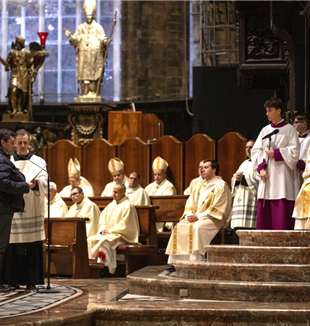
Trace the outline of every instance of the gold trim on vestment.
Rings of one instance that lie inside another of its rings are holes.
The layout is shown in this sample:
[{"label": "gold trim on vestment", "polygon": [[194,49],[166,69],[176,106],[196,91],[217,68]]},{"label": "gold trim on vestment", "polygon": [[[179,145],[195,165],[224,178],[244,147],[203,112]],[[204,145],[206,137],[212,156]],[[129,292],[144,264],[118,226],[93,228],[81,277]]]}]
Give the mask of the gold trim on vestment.
[{"label": "gold trim on vestment", "polygon": [[177,254],[177,230],[178,224],[174,226],[172,237],[173,237],[173,250],[172,254],[175,255]]},{"label": "gold trim on vestment", "polygon": [[193,227],[195,222],[191,222],[193,223],[190,223],[189,230],[189,253],[192,254],[193,250]]},{"label": "gold trim on vestment", "polygon": [[304,198],[303,198],[302,202],[303,206],[302,213],[302,218],[308,218],[309,214],[310,196],[310,184],[307,184],[302,192]]}]

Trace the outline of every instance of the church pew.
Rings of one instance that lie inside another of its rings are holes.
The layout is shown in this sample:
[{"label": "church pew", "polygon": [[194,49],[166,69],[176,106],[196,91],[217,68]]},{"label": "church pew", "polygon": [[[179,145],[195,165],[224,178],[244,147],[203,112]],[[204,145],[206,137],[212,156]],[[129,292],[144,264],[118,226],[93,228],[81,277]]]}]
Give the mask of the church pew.
[{"label": "church pew", "polygon": [[104,139],[95,139],[82,148],[82,150],[81,175],[84,177],[90,182],[93,187],[95,195],[100,196],[106,184],[112,181],[112,177],[108,169],[108,163],[111,158],[116,156],[116,147]]},{"label": "church pew", "polygon": [[150,171],[151,167],[150,160],[150,145],[145,143],[139,138],[134,138],[132,139],[128,139],[121,144],[117,146],[117,157],[124,162],[124,167],[125,175],[129,176],[131,172],[137,172],[140,176],[140,183],[144,189],[150,182]]},{"label": "church pew", "polygon": [[[178,194],[183,194],[183,143],[178,141],[175,137],[171,136],[163,136],[156,141],[157,142],[152,143],[151,148],[151,155],[150,166],[158,155],[159,156],[166,160],[169,166],[167,172],[167,177],[170,182],[174,185]],[[149,180],[153,180],[153,173],[151,167],[150,171],[151,175]]]},{"label": "church pew", "polygon": [[155,212],[160,207],[152,205],[150,206],[135,206],[138,214],[139,222],[140,229],[139,244],[123,244],[118,246],[117,251],[118,254],[124,254],[125,260],[126,276],[150,264],[153,264],[156,259],[157,251],[157,239],[155,217]]},{"label": "church pew", "polygon": [[[69,275],[73,278],[84,278],[89,277],[88,254],[87,248],[86,227],[85,222],[89,220],[88,218],[50,218],[51,228],[51,237],[50,246],[51,258],[50,271],[51,275]],[[45,256],[46,270],[48,269],[47,248],[47,239],[44,245],[46,255]],[[48,234],[48,219],[45,217],[45,233]]]},{"label": "church pew", "polygon": [[[89,199],[100,207],[104,207],[108,205],[109,203],[113,201],[113,198],[111,197],[101,197],[97,196],[99,197],[89,197]],[[65,198],[62,198],[66,204],[69,209],[74,203],[73,203],[71,198],[67,197],[63,197]]]},{"label": "church pew", "polygon": [[211,159],[215,159],[216,151],[216,142],[207,135],[203,134],[195,134],[191,139],[184,143],[184,191],[188,187],[193,179],[198,177],[198,168],[199,164],[202,160]]},{"label": "church pew", "polygon": [[222,137],[217,143],[217,159],[220,166],[219,174],[228,185],[231,188],[231,179],[233,175],[236,171],[240,165],[246,158],[245,148],[247,141],[242,135],[236,132],[229,132]]},{"label": "church pew", "polygon": [[[85,221],[88,221],[88,218],[51,218],[51,275],[69,275],[73,278],[82,278],[91,276],[100,277],[100,271],[103,265],[94,263],[89,264],[87,248],[86,228]],[[117,251],[118,254],[124,254],[125,260],[126,275],[135,271],[152,263],[157,250],[157,238],[155,222],[155,211],[160,207],[152,206],[136,206],[139,222],[140,232],[139,243],[125,244],[118,246]],[[47,234],[47,217],[45,220],[45,233]],[[43,246],[47,253],[47,241]],[[103,209],[105,206],[100,205],[99,208]],[[92,270],[97,269],[98,274]],[[46,271],[47,269],[47,258],[46,260]]]}]

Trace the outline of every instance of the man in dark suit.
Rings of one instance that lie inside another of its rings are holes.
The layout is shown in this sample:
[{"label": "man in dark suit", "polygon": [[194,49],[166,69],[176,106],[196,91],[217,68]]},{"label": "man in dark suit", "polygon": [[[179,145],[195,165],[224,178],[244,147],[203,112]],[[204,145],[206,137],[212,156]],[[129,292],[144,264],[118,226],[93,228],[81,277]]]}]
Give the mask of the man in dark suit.
[{"label": "man in dark suit", "polygon": [[0,129],[0,231],[1,229],[0,238],[0,292],[5,292],[11,290],[8,286],[3,284],[2,280],[3,264],[5,251],[9,244],[9,240],[12,220],[14,212],[18,212],[23,211],[24,207],[23,194],[29,192],[29,190],[35,186],[35,182],[26,182],[24,176],[15,166],[10,160],[10,155],[14,153],[15,135],[12,131],[4,129]]}]

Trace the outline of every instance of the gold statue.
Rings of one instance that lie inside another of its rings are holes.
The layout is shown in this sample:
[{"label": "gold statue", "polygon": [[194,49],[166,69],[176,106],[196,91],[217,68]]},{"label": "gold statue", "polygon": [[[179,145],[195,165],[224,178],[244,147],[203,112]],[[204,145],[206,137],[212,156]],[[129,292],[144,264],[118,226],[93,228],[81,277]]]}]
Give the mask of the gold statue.
[{"label": "gold statue", "polygon": [[9,99],[9,106],[7,112],[11,114],[11,118],[16,114],[31,113],[32,103],[32,85],[34,82],[39,69],[43,64],[45,57],[49,56],[49,52],[42,51],[41,45],[35,42],[31,42],[29,46],[30,50],[25,48],[25,39],[21,36],[17,36],[15,42],[12,42],[12,50],[10,51],[6,60],[0,57],[0,62],[5,66],[5,70],[11,72],[8,95]]},{"label": "gold statue", "polygon": [[[86,22],[78,26],[76,31],[73,36],[70,31],[64,28],[64,33],[68,38],[71,45],[75,47],[76,53],[76,78],[81,88],[82,98],[100,98],[102,80],[103,80],[104,67],[107,56],[108,49],[111,39],[106,37],[103,27],[94,20],[94,15],[96,11],[96,0],[85,0],[83,8],[86,16]],[[115,18],[113,28],[116,23],[116,16]]]}]

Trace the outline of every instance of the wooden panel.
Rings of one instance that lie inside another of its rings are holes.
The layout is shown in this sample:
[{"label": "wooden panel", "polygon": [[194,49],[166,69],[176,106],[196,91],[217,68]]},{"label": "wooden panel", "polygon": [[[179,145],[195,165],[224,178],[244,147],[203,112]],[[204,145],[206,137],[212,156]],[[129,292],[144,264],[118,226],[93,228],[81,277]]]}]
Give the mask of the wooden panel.
[{"label": "wooden panel", "polygon": [[163,125],[162,121],[158,119],[158,117],[154,114],[144,113],[143,116],[142,120],[143,122],[142,139],[146,142],[153,139],[157,139],[162,136],[163,126]]},{"label": "wooden panel", "polygon": [[91,184],[94,190],[96,196],[100,196],[106,184],[112,181],[112,176],[108,169],[108,163],[111,158],[116,156],[115,153],[116,149],[114,145],[110,144],[109,142],[104,139],[94,139],[94,140],[82,148],[82,155],[83,159],[81,164],[82,168],[82,176],[86,178]]},{"label": "wooden panel", "polygon": [[153,178],[153,174],[151,166],[154,159],[158,156],[162,158],[167,161],[169,166],[167,172],[167,177],[169,181],[173,183],[177,191],[177,194],[181,194],[183,189],[183,143],[179,142],[177,139],[172,136],[164,136],[151,145],[151,162],[150,160],[151,177],[150,179],[152,183]]},{"label": "wooden panel", "polygon": [[186,202],[189,196],[187,195],[180,195],[176,196],[150,196],[151,201],[152,205],[157,206],[159,206],[159,209],[155,211],[156,221],[159,222],[178,222],[181,217],[183,214]]},{"label": "wooden panel", "polygon": [[218,141],[217,152],[217,158],[220,168],[219,175],[222,176],[224,181],[226,181],[229,186],[231,185],[231,180],[232,176],[236,171],[242,162],[246,159],[245,148],[247,140],[240,134],[236,132],[228,132],[223,138]]},{"label": "wooden panel", "polygon": [[[66,275],[70,275],[74,278],[89,277],[88,254],[87,248],[86,227],[85,222],[89,219],[77,218],[50,218],[51,228],[51,242],[50,240],[51,248],[51,274]],[[48,220],[45,218],[45,229],[47,235]],[[57,246],[63,246],[63,248],[57,248]]]},{"label": "wooden panel", "polygon": [[[89,199],[100,207],[106,207],[109,203],[113,201],[113,198],[111,197],[103,197],[97,196],[99,197],[89,197]],[[73,203],[71,198],[62,198],[68,207],[70,207],[74,204]]]},{"label": "wooden panel", "polygon": [[68,163],[70,159],[77,158],[80,163],[82,162],[82,152],[81,147],[77,146],[72,142],[68,140],[59,140],[52,146],[47,148],[47,169],[50,177],[50,181],[56,183],[59,191],[61,191],[64,187],[68,185]]},{"label": "wooden panel", "polygon": [[187,188],[190,184],[191,180],[198,177],[198,168],[199,164],[202,160],[209,159],[215,159],[215,141],[207,135],[203,134],[196,134],[188,141],[184,145],[184,188],[183,190]]},{"label": "wooden panel", "polygon": [[142,112],[130,112],[110,111],[108,118],[108,141],[114,145],[118,145],[128,139],[137,137],[142,138]]},{"label": "wooden panel", "polygon": [[150,146],[144,142],[139,138],[135,138],[133,139],[129,139],[124,142],[120,145],[117,146],[117,157],[121,159],[124,163],[124,167],[125,173],[128,177],[131,172],[135,172],[139,173],[140,177],[141,184],[143,188],[147,186],[150,182],[149,176],[150,174]]}]

